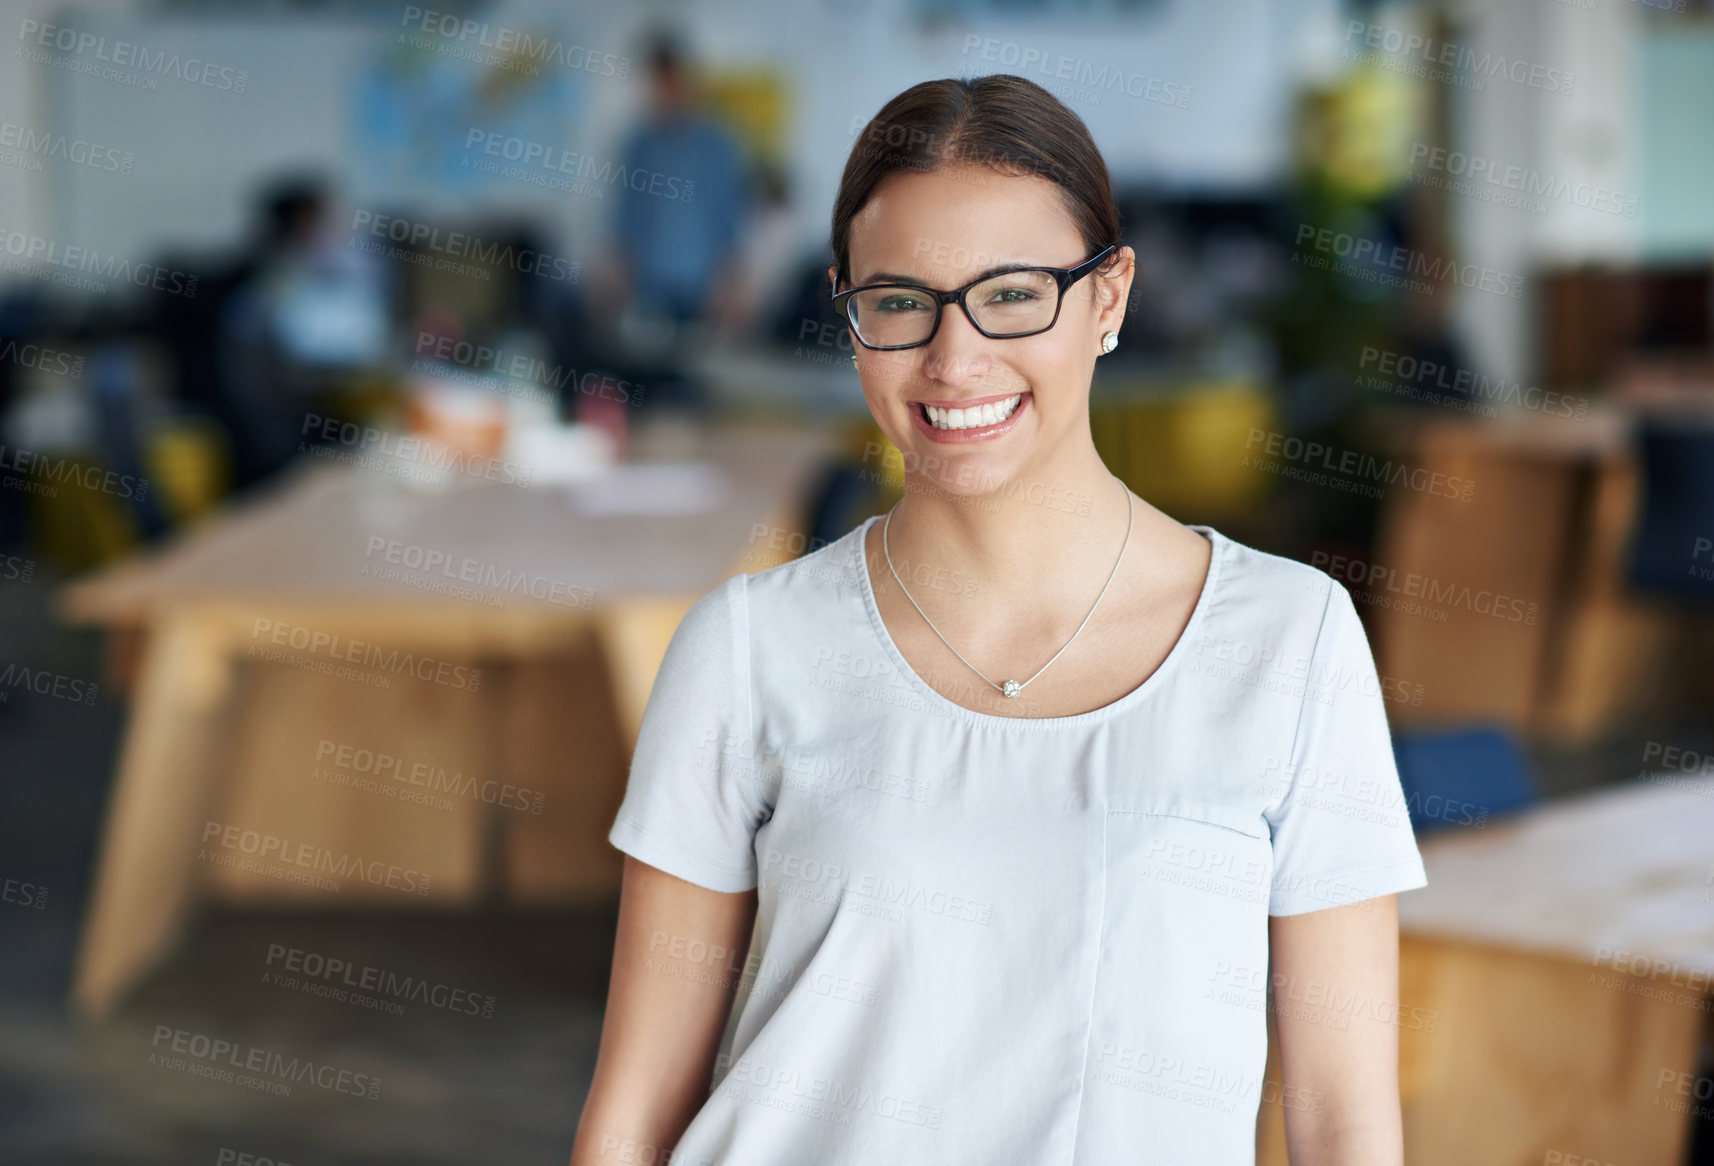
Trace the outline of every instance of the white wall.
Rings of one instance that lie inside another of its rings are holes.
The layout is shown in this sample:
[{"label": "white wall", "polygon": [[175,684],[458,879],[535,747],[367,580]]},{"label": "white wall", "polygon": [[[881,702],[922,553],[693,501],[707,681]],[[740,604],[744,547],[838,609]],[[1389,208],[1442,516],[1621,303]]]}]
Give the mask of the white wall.
[{"label": "white wall", "polygon": [[[1314,43],[1326,43],[1338,20],[1334,0],[1172,0],[1156,19],[992,23],[979,28],[917,29],[902,0],[876,0],[861,8],[842,2],[728,0],[694,5],[567,4],[540,0],[511,0],[479,16],[495,26],[553,30],[569,41],[634,56],[642,27],[656,12],[680,14],[696,50],[715,63],[780,65],[795,90],[788,152],[807,247],[821,244],[839,173],[859,127],[894,93],[924,78],[1015,70],[1060,87],[1052,75],[1008,61],[1066,58],[1097,77],[1119,70],[1190,89],[1187,109],[1111,90],[1090,96],[1071,89],[1064,97],[1089,125],[1118,178],[1231,189],[1260,186],[1277,177],[1286,158],[1287,99]],[[231,22],[163,23],[123,13],[84,12],[80,26],[161,50],[193,54],[248,71],[247,93],[240,95],[164,80],[152,94],[38,65],[0,71],[0,104],[10,109],[19,90],[39,85],[48,98],[41,112],[56,131],[115,145],[136,155],[135,171],[127,176],[50,165],[47,177],[0,173],[0,192],[52,237],[137,259],[169,243],[202,245],[235,239],[244,225],[250,183],[279,164],[318,160],[346,173],[346,195],[361,206],[401,197],[450,209],[443,189],[380,180],[351,166],[350,102],[367,57],[399,34],[398,26]],[[636,83],[585,77],[567,111],[563,142],[598,155],[611,152],[644,95],[639,60]],[[480,198],[540,208],[572,254],[606,204],[520,186]]]},{"label": "white wall", "polygon": [[1640,142],[1640,250],[1651,259],[1709,261],[1714,255],[1714,30],[1703,25],[1666,34],[1663,30],[1646,34],[1637,47],[1636,70],[1642,81],[1637,110]]}]

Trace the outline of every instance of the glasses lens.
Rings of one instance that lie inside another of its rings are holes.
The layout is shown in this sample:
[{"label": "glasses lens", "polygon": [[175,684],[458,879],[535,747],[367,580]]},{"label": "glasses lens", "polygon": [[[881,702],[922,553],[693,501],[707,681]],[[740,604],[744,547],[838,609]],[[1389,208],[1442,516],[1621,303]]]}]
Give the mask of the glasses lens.
[{"label": "glasses lens", "polygon": [[1054,319],[1059,297],[1057,282],[1051,274],[1041,271],[1023,271],[998,275],[971,288],[965,297],[971,313],[985,331],[998,337],[1044,330]]},{"label": "glasses lens", "polygon": [[919,289],[899,286],[882,286],[861,290],[851,296],[848,305],[850,318],[859,335],[866,343],[880,347],[916,343],[926,339],[932,330],[936,316],[936,302]]}]

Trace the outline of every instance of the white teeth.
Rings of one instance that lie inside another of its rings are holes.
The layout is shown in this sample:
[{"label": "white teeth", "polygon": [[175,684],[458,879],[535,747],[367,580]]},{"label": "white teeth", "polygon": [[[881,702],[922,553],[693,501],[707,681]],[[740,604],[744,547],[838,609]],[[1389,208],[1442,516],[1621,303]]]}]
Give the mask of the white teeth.
[{"label": "white teeth", "polygon": [[926,405],[924,409],[931,423],[938,429],[953,430],[991,426],[1006,420],[1021,402],[1022,394],[1017,394],[1002,401],[965,409],[944,409]]}]

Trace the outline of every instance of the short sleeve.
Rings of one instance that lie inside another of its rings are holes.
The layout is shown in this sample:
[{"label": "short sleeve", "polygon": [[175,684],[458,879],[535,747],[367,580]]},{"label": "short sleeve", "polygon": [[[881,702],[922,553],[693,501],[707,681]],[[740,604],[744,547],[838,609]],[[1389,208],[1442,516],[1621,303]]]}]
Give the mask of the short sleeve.
[{"label": "short sleeve", "polygon": [[753,836],[771,809],[754,774],[746,576],[739,573],[694,603],[671,637],[644,711],[624,796],[608,838],[615,847],[649,865],[711,890],[742,893],[758,886]]},{"label": "short sleeve", "polygon": [[1302,709],[1287,762],[1282,767],[1270,758],[1268,766],[1277,788],[1263,815],[1271,826],[1274,866],[1268,914],[1294,915],[1421,887],[1428,884],[1398,774],[1373,654],[1350,595],[1332,578],[1305,685]]}]

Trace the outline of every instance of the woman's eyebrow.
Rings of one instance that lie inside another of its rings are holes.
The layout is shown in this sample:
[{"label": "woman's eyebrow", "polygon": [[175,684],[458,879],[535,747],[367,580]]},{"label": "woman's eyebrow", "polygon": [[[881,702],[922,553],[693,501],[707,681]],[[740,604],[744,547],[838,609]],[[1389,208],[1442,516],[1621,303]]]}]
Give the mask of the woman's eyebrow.
[{"label": "woman's eyebrow", "polygon": [[[860,287],[875,284],[903,284],[925,287],[929,287],[914,276],[891,272],[876,272],[867,280],[855,285]],[[975,282],[1002,274],[1044,266],[1043,264],[1023,262],[1011,262],[987,269],[971,278],[968,282]]]}]

